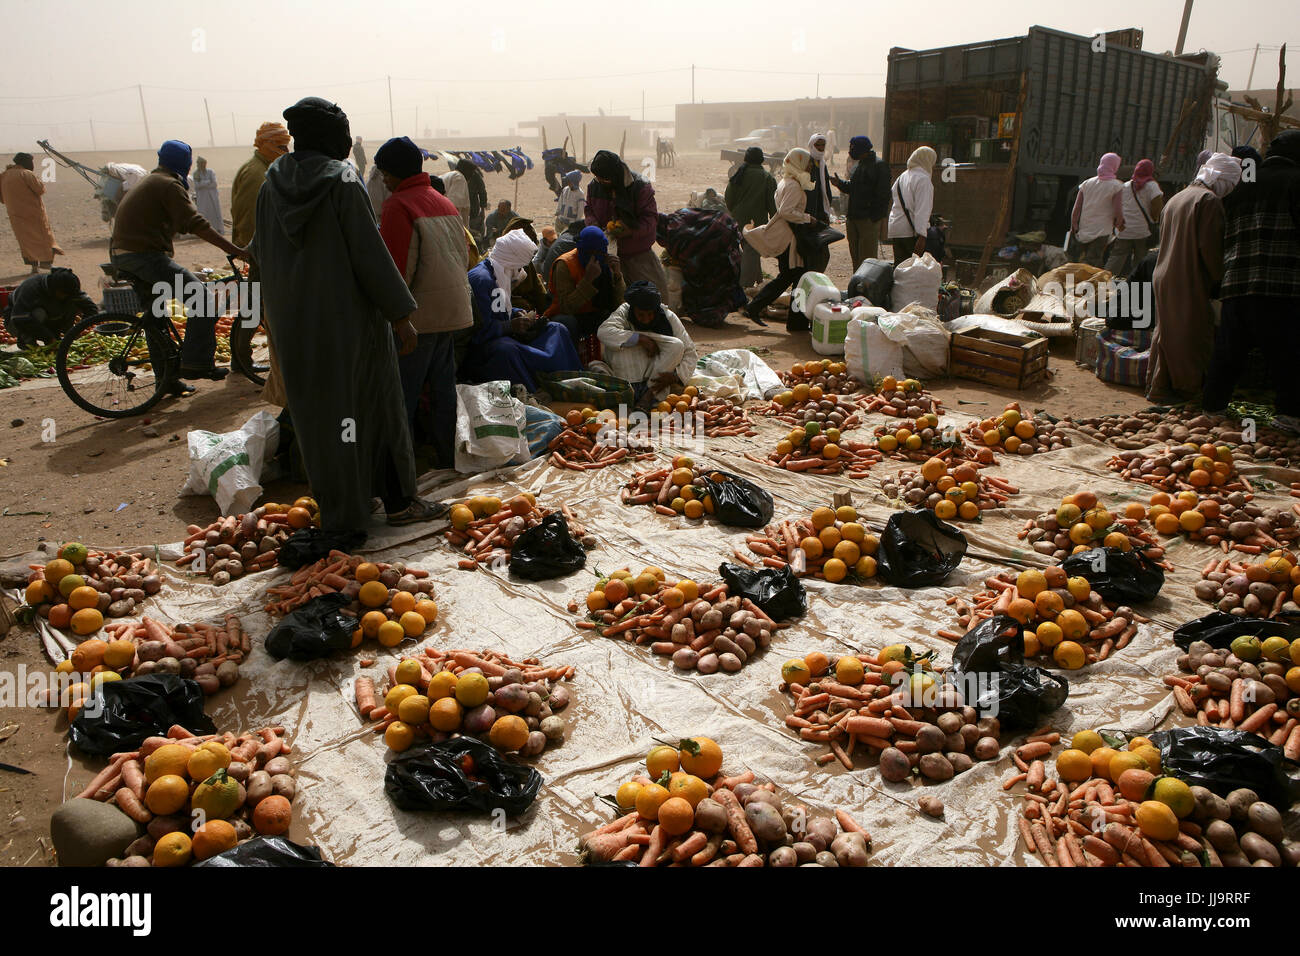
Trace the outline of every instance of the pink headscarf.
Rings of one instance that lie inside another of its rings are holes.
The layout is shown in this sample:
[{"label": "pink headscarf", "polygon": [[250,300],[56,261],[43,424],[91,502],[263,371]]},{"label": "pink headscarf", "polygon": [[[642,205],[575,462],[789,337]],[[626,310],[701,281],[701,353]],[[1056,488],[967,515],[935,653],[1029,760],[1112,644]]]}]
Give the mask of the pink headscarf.
[{"label": "pink headscarf", "polygon": [[1121,164],[1121,158],[1118,154],[1112,153],[1107,153],[1101,157],[1097,171],[1097,178],[1100,180],[1112,180],[1116,178],[1116,174]]},{"label": "pink headscarf", "polygon": [[1144,158],[1137,163],[1133,171],[1131,179],[1132,186],[1136,189],[1140,189],[1147,183],[1154,179],[1154,166],[1151,160]]}]

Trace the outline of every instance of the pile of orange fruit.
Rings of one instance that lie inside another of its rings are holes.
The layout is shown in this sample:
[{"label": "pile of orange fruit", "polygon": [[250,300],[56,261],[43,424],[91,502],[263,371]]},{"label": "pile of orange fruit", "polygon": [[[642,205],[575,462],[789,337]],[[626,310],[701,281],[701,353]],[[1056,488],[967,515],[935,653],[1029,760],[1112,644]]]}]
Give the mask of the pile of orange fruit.
[{"label": "pile of orange fruit", "polygon": [[976,464],[966,461],[951,467],[945,459],[935,456],[925,461],[918,471],[904,471],[882,482],[882,490],[889,499],[901,499],[913,506],[922,506],[932,511],[942,520],[979,520],[983,511],[1004,506],[1005,501],[1019,490],[1003,479],[980,473]]},{"label": "pile of orange fruit", "polygon": [[659,823],[670,836],[679,836],[694,827],[695,807],[712,792],[709,783],[722,770],[723,752],[715,741],[708,737],[699,736],[681,740],[677,747],[665,744],[654,747],[646,754],[646,773],[621,783],[613,797],[619,809],[625,812],[635,810],[642,819]]},{"label": "pile of orange fruit", "polygon": [[994,460],[992,452],[986,448],[971,448],[964,443],[955,429],[950,431],[939,429],[938,416],[931,412],[916,418],[880,426],[875,429],[876,447],[883,453],[898,460],[922,461],[941,451],[958,459],[968,459],[980,464],[991,464]]},{"label": "pile of orange fruit", "polygon": [[865,387],[864,383],[851,376],[844,362],[825,358],[794,363],[788,371],[779,372],[778,376],[785,385],[790,388],[802,384],[810,387],[815,386],[825,392],[846,394],[862,391]]},{"label": "pile of orange fruit", "polygon": [[1227,445],[1189,444],[1169,447],[1160,452],[1118,455],[1108,461],[1108,467],[1121,472],[1123,478],[1144,482],[1167,491],[1179,490],[1196,491],[1211,489],[1228,491],[1249,490],[1237,474],[1231,449]]},{"label": "pile of orange fruit", "polygon": [[418,638],[437,621],[439,608],[429,593],[407,590],[395,586],[391,588],[380,579],[385,571],[396,570],[383,563],[363,562],[353,571],[354,579],[360,585],[356,598],[362,610],[357,628],[353,632],[352,647],[359,647],[364,639],[374,639],[386,647],[394,647],[408,638]]},{"label": "pile of orange fruit", "polygon": [[1026,456],[1070,446],[1071,442],[1063,429],[1044,419],[1024,415],[1018,402],[1011,402],[998,416],[971,423],[964,431],[976,444],[989,448],[998,448],[1009,453]]},{"label": "pile of orange fruit", "polygon": [[321,519],[319,506],[315,499],[309,496],[301,496],[290,504],[277,503],[273,502],[262,505],[261,509],[265,515],[285,515],[290,528],[297,530],[308,527],[321,527]]},{"label": "pile of orange fruit", "polygon": [[24,595],[25,603],[54,627],[82,636],[94,634],[102,628],[106,614],[115,601],[114,590],[137,594],[139,604],[147,593],[156,593],[160,585],[155,575],[150,575],[149,592],[144,589],[144,575],[117,574],[115,562],[120,561],[124,567],[139,566],[140,558],[132,554],[91,552],[83,544],[71,542],[61,547],[58,556],[43,565],[32,565]]},{"label": "pile of orange fruit", "polygon": [[859,581],[874,578],[877,572],[876,554],[880,542],[860,520],[856,510],[851,504],[835,507],[817,507],[808,516],[767,525],[762,534],[749,534],[746,539],[750,551],[760,556],[767,564],[790,562],[792,547],[794,552],[792,565],[796,575],[818,577],[833,583],[849,580]]}]

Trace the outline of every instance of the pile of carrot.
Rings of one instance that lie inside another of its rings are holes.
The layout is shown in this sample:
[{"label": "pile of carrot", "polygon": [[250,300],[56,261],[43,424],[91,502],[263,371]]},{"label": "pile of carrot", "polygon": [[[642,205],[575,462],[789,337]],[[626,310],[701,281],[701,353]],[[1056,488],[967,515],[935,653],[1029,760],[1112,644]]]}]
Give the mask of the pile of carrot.
[{"label": "pile of carrot", "polygon": [[343,593],[354,601],[361,584],[356,579],[357,568],[364,564],[374,564],[380,571],[380,579],[390,590],[397,587],[400,579],[409,577],[417,580],[416,589],[424,593],[432,592],[432,583],[428,578],[428,571],[399,564],[369,562],[366,558],[332,550],[328,556],[295,571],[289,584],[267,587],[266,593],[270,599],[263,609],[269,614],[284,615],[313,599],[326,594]]},{"label": "pile of carrot", "polygon": [[[758,533],[746,534],[746,546],[765,566],[775,568],[792,567],[796,575],[823,578],[836,583],[851,576],[856,580],[872,579],[878,571],[875,556],[880,540],[864,525],[859,523],[856,511],[851,507],[847,510],[816,509],[807,516],[774,522]],[[734,556],[744,564],[755,565],[755,561],[747,557],[737,548]],[[832,565],[832,574],[828,577],[825,568],[829,561],[839,561],[843,566]]]},{"label": "pile of carrot", "polygon": [[698,483],[706,477],[716,482],[727,482],[726,476],[708,465],[696,463],[688,456],[675,456],[671,467],[636,473],[623,487],[620,498],[621,503],[628,506],[645,505],[666,516],[683,515],[692,520],[698,520],[715,511],[711,495],[704,492]]},{"label": "pile of carrot", "polygon": [[[766,458],[761,458],[746,452],[745,457],[752,461],[790,471],[815,475],[840,475],[856,479],[866,477],[871,467],[882,459],[882,455],[871,443],[841,440],[837,443],[829,443],[823,446],[821,452],[812,452],[810,447],[799,447],[785,453],[776,449]],[[824,453],[827,448],[837,449],[832,458]]]},{"label": "pile of carrot", "polygon": [[[1185,716],[1194,718],[1199,726],[1214,726],[1256,734],[1282,749],[1289,760],[1300,760],[1300,725],[1295,704],[1300,697],[1283,676],[1292,666],[1289,654],[1249,665],[1239,660],[1225,648],[1214,648],[1203,642],[1194,642],[1177,663],[1184,674],[1165,676],[1164,683],[1171,688],[1176,705]],[[1263,672],[1261,680],[1248,676]],[[1242,673],[1247,665],[1252,671]]]},{"label": "pile of carrot", "polygon": [[[702,422],[704,437],[753,436],[757,434],[752,421],[741,405],[724,398],[709,398],[693,395],[683,400],[687,402],[687,411],[679,415],[693,415],[696,427]],[[677,431],[680,424],[687,435],[693,434],[689,421],[679,422],[678,417],[660,417],[657,428]]]},{"label": "pile of carrot", "polygon": [[[541,524],[544,518],[555,510],[541,507],[522,494],[506,501],[500,509],[465,522],[463,528],[451,527],[444,534],[447,541],[467,556],[458,561],[458,569],[472,570],[483,564],[500,565],[509,562],[514,543],[518,536],[528,529]],[[587,532],[568,505],[561,505],[560,511],[566,519],[571,536],[576,539],[588,538]]]},{"label": "pile of carrot", "polygon": [[585,428],[569,426],[548,443],[549,461],[554,466],[579,471],[599,469],[629,457],[634,448],[644,453],[632,456],[633,458],[648,457],[649,445],[622,429],[601,431],[598,437],[592,437]]},{"label": "pile of carrot", "polygon": [[288,513],[268,513],[263,506],[246,514],[222,517],[205,526],[189,525],[183,547],[185,553],[175,562],[178,567],[189,568],[209,576],[215,584],[222,585],[235,578],[277,566],[279,546],[293,533]]},{"label": "pile of carrot", "polygon": [[[1216,461],[1203,452],[1207,449],[1213,450],[1214,446],[1176,446],[1156,451],[1124,450],[1107,460],[1107,466],[1128,480],[1144,482],[1163,491],[1187,490],[1200,492],[1207,488],[1222,492],[1234,492],[1241,491],[1253,493],[1254,489],[1244,475],[1237,473],[1234,460]],[[1201,459],[1205,459],[1211,463],[1207,466]]]},{"label": "pile of carrot", "polygon": [[868,412],[876,412],[893,417],[909,417],[914,418],[922,414],[944,415],[945,411],[940,400],[913,379],[901,384],[889,376],[882,383],[879,391],[865,396],[858,400],[858,406]]},{"label": "pile of carrot", "polygon": [[[183,649],[187,658],[215,665],[228,661],[238,664],[248,657],[251,650],[250,638],[236,614],[227,614],[221,624],[201,623],[184,623],[172,625],[145,617],[138,623],[124,621],[107,623],[103,628],[107,640],[130,640],[138,645],[150,641],[160,642],[169,647],[173,645]],[[132,664],[132,674],[141,662],[138,657]]]},{"label": "pile of carrot", "polygon": [[[920,471],[906,470],[882,481],[882,492],[890,499],[902,499],[912,506],[921,506],[933,511],[944,520],[959,518],[966,520],[978,518],[983,511],[1004,507],[1011,496],[1019,494],[1019,488],[1004,478],[980,472],[970,479],[976,487],[974,496],[961,499],[960,505],[973,503],[977,510],[972,513],[961,509],[949,492],[940,491],[937,482],[927,480]],[[951,514],[945,514],[945,509],[937,507],[944,502],[952,503]]]}]

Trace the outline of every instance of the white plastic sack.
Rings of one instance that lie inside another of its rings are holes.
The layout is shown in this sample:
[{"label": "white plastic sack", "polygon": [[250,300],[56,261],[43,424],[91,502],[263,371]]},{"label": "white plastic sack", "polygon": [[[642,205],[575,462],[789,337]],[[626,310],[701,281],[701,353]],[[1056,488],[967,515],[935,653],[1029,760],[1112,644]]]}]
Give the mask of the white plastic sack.
[{"label": "white plastic sack", "polygon": [[816,306],[824,301],[838,303],[842,301],[842,295],[839,289],[831,279],[821,272],[806,272],[801,277],[791,296],[791,310],[811,317]]},{"label": "white plastic sack", "polygon": [[1033,274],[1022,267],[985,291],[974,303],[973,313],[1011,316],[1016,313],[998,313],[994,308],[994,299],[1004,289],[1013,289],[1019,287],[1025,290],[1022,296],[1025,308],[1029,308],[1029,303],[1037,294],[1038,290]]},{"label": "white plastic sack", "polygon": [[927,252],[920,257],[912,255],[894,267],[891,295],[891,307],[897,314],[906,306],[915,302],[931,310],[937,310],[939,289],[942,283],[942,264]]},{"label": "white plastic sack", "polygon": [[949,361],[949,333],[937,319],[914,314],[901,314],[895,313],[878,318],[878,325],[888,339],[903,348],[903,370],[909,377],[930,378],[946,375]]},{"label": "white plastic sack", "polygon": [[878,324],[878,318],[889,313],[875,307],[854,308],[845,342],[845,360],[848,373],[859,381],[868,382],[889,375],[899,377],[903,375],[903,351],[901,346],[891,341]]},{"label": "white plastic sack", "polygon": [[687,384],[695,386],[704,396],[721,398],[736,398],[743,401],[750,399],[769,398],[785,388],[779,377],[759,356],[747,349],[733,349],[713,352],[700,357],[697,362],[696,370]]},{"label": "white plastic sack", "polygon": [[525,406],[513,396],[511,382],[500,380],[475,385],[457,384],[457,416],[455,434],[455,470],[462,473],[479,473],[529,459],[530,453],[526,432],[527,418]]},{"label": "white plastic sack", "polygon": [[279,426],[276,418],[266,411],[259,411],[237,431],[225,433],[191,430],[188,434],[190,469],[188,481],[181,493],[187,495],[212,495],[222,515],[245,514],[262,494],[261,478],[265,459],[277,448],[279,440]]}]

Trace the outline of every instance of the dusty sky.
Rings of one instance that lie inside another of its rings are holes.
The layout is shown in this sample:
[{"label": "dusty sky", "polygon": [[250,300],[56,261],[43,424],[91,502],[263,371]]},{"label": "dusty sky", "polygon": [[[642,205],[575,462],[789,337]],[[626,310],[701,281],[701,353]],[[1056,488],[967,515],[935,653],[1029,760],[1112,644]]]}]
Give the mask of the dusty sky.
[{"label": "dusty sky", "polygon": [[[1173,49],[1183,0],[1093,0],[1085,5],[1016,0],[1003,2],[795,3],[755,0],[742,3],[665,0],[590,4],[506,0],[484,3],[312,0],[114,0],[102,4],[79,0],[0,0],[5,28],[5,68],[0,90],[0,147],[24,149],[45,136],[67,150],[91,148],[91,119],[98,148],[138,148],[146,145],[136,84],[143,84],[153,144],[170,137],[207,145],[206,94],[217,146],[251,142],[252,130],[303,94],[334,98],[350,114],[354,131],[373,141],[390,136],[387,75],[392,77],[393,110],[398,134],[445,128],[467,135],[507,135],[516,122],[555,112],[641,115],[643,93],[646,118],[672,121],[674,104],[690,101],[693,62],[696,100],[733,100],[882,94],[888,47],[927,48],[1023,34],[1034,23],[1084,35],[1136,26],[1145,30],[1145,50]],[[1255,43],[1262,44],[1253,86],[1276,84],[1277,45],[1290,40],[1293,76],[1300,76],[1300,17],[1295,0],[1241,0],[1230,7],[1201,0],[1192,13],[1186,49],[1211,49],[1223,55],[1222,77],[1235,89],[1245,85]]]}]

